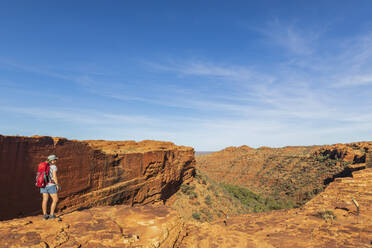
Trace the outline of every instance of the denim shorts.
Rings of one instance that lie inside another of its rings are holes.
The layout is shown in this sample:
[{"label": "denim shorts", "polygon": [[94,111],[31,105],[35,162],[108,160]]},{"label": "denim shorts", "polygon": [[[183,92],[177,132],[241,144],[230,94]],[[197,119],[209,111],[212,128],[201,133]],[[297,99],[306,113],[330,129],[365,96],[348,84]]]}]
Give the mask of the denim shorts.
[{"label": "denim shorts", "polygon": [[49,185],[51,186],[47,186],[44,188],[40,188],[40,193],[56,194],[57,192],[57,190],[56,185]]}]

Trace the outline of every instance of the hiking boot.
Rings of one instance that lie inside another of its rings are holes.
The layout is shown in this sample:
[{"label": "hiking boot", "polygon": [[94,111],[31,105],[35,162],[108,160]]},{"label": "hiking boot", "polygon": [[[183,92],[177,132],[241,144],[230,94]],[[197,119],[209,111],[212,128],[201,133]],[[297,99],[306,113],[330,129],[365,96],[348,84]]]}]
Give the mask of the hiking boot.
[{"label": "hiking boot", "polygon": [[57,217],[57,216],[53,214],[54,215],[49,215],[49,219],[56,219]]},{"label": "hiking boot", "polygon": [[46,220],[50,217],[48,216],[50,215],[46,214],[44,216],[43,214],[43,219]]}]

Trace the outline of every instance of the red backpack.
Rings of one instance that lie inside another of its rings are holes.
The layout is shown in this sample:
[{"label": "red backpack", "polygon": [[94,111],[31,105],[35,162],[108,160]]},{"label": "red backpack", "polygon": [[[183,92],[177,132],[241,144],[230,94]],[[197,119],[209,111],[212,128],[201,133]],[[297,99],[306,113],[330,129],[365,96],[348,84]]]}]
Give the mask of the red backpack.
[{"label": "red backpack", "polygon": [[38,170],[36,176],[36,181],[35,185],[40,188],[45,188],[49,181],[49,175],[50,167],[49,163],[45,162],[43,162],[38,165]]}]

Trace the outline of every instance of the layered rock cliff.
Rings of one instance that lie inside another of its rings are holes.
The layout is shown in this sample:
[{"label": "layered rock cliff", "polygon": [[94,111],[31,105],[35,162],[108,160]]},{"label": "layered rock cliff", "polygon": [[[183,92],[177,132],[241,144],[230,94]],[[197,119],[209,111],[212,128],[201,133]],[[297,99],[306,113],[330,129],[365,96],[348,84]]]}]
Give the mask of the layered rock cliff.
[{"label": "layered rock cliff", "polygon": [[177,190],[182,183],[191,180],[193,175],[195,162],[193,149],[189,147],[177,146],[170,142],[148,141],[137,142],[131,141],[75,141],[62,138],[5,136],[0,136],[0,168],[2,172],[0,176],[0,220],[40,213],[41,196],[38,190],[34,185],[37,166],[40,162],[44,161],[48,155],[55,154],[60,158],[57,163],[58,171],[58,178],[62,189],[59,193],[60,200],[58,207],[60,212],[68,212],[76,209],[102,205],[125,204],[136,205],[164,201]]}]

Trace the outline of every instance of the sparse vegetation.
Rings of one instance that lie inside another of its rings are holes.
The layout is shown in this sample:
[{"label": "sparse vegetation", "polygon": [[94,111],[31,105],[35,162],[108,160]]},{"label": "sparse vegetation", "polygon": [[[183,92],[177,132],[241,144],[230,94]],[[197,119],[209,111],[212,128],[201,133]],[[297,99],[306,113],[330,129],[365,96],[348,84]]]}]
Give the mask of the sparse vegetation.
[{"label": "sparse vegetation", "polygon": [[204,208],[199,211],[205,216],[207,221],[212,221],[214,220],[213,216],[209,211],[208,209]]},{"label": "sparse vegetation", "polygon": [[372,162],[368,163],[368,149],[366,149],[366,144],[356,143],[354,144],[323,146],[270,148],[251,149],[243,147],[228,148],[222,151],[206,156],[201,156],[197,157],[198,168],[212,178],[224,183],[237,185],[247,188],[261,196],[271,196],[274,200],[267,200],[273,209],[285,207],[300,206],[310,200],[319,193],[322,192],[334,175],[341,175],[347,166],[353,163],[363,163],[367,160],[366,167],[372,166]]},{"label": "sparse vegetation", "polygon": [[215,191],[215,189],[213,185],[208,185],[207,190]]},{"label": "sparse vegetation", "polygon": [[212,221],[222,217],[226,214],[230,216],[238,215],[251,212],[259,212],[277,209],[290,208],[294,206],[294,203],[290,201],[282,201],[278,200],[273,197],[265,197],[259,194],[253,192],[248,189],[234,185],[218,183],[201,173],[197,169],[196,173],[195,180],[188,184],[181,185],[180,190],[177,194],[176,201],[172,206],[180,212],[184,219],[194,219],[202,222],[207,221]]},{"label": "sparse vegetation", "polygon": [[196,173],[194,177],[196,179],[199,181],[200,179],[201,181],[203,177],[202,176],[200,173]]},{"label": "sparse vegetation", "polygon": [[181,185],[180,190],[176,195],[175,199],[171,206],[177,210],[184,219],[194,219],[202,222],[215,220],[221,217],[221,212],[227,213],[231,216],[249,212],[249,209],[242,205],[240,201],[234,197],[225,190],[215,181],[202,174],[197,169],[195,179],[190,183]]},{"label": "sparse vegetation", "polygon": [[192,215],[192,217],[196,220],[200,220],[200,214],[197,212],[193,212]]},{"label": "sparse vegetation", "polygon": [[323,210],[325,211],[320,211],[315,214],[314,216],[318,217],[325,220],[334,220],[336,219],[336,215],[330,210]]},{"label": "sparse vegetation", "polygon": [[198,196],[196,192],[192,191],[191,191],[187,194],[189,195],[189,199],[192,200],[197,198]]},{"label": "sparse vegetation", "polygon": [[210,195],[207,195],[205,198],[205,203],[210,206],[212,203]]},{"label": "sparse vegetation", "polygon": [[198,197],[197,193],[194,191],[195,187],[196,186],[191,186],[187,184],[183,184],[182,186],[181,184],[181,192],[189,196],[189,199],[192,200]]},{"label": "sparse vegetation", "polygon": [[292,208],[296,206],[292,201],[288,200],[287,201],[277,200],[271,197],[264,197],[254,193],[246,188],[240,187],[236,185],[226,184],[221,183],[221,186],[230,194],[236,198],[245,206],[249,209],[254,212],[259,212],[272,210],[276,210],[286,208]]},{"label": "sparse vegetation", "polygon": [[181,188],[182,193],[187,194],[195,189],[195,186],[193,187],[187,184],[183,184],[182,183]]}]

